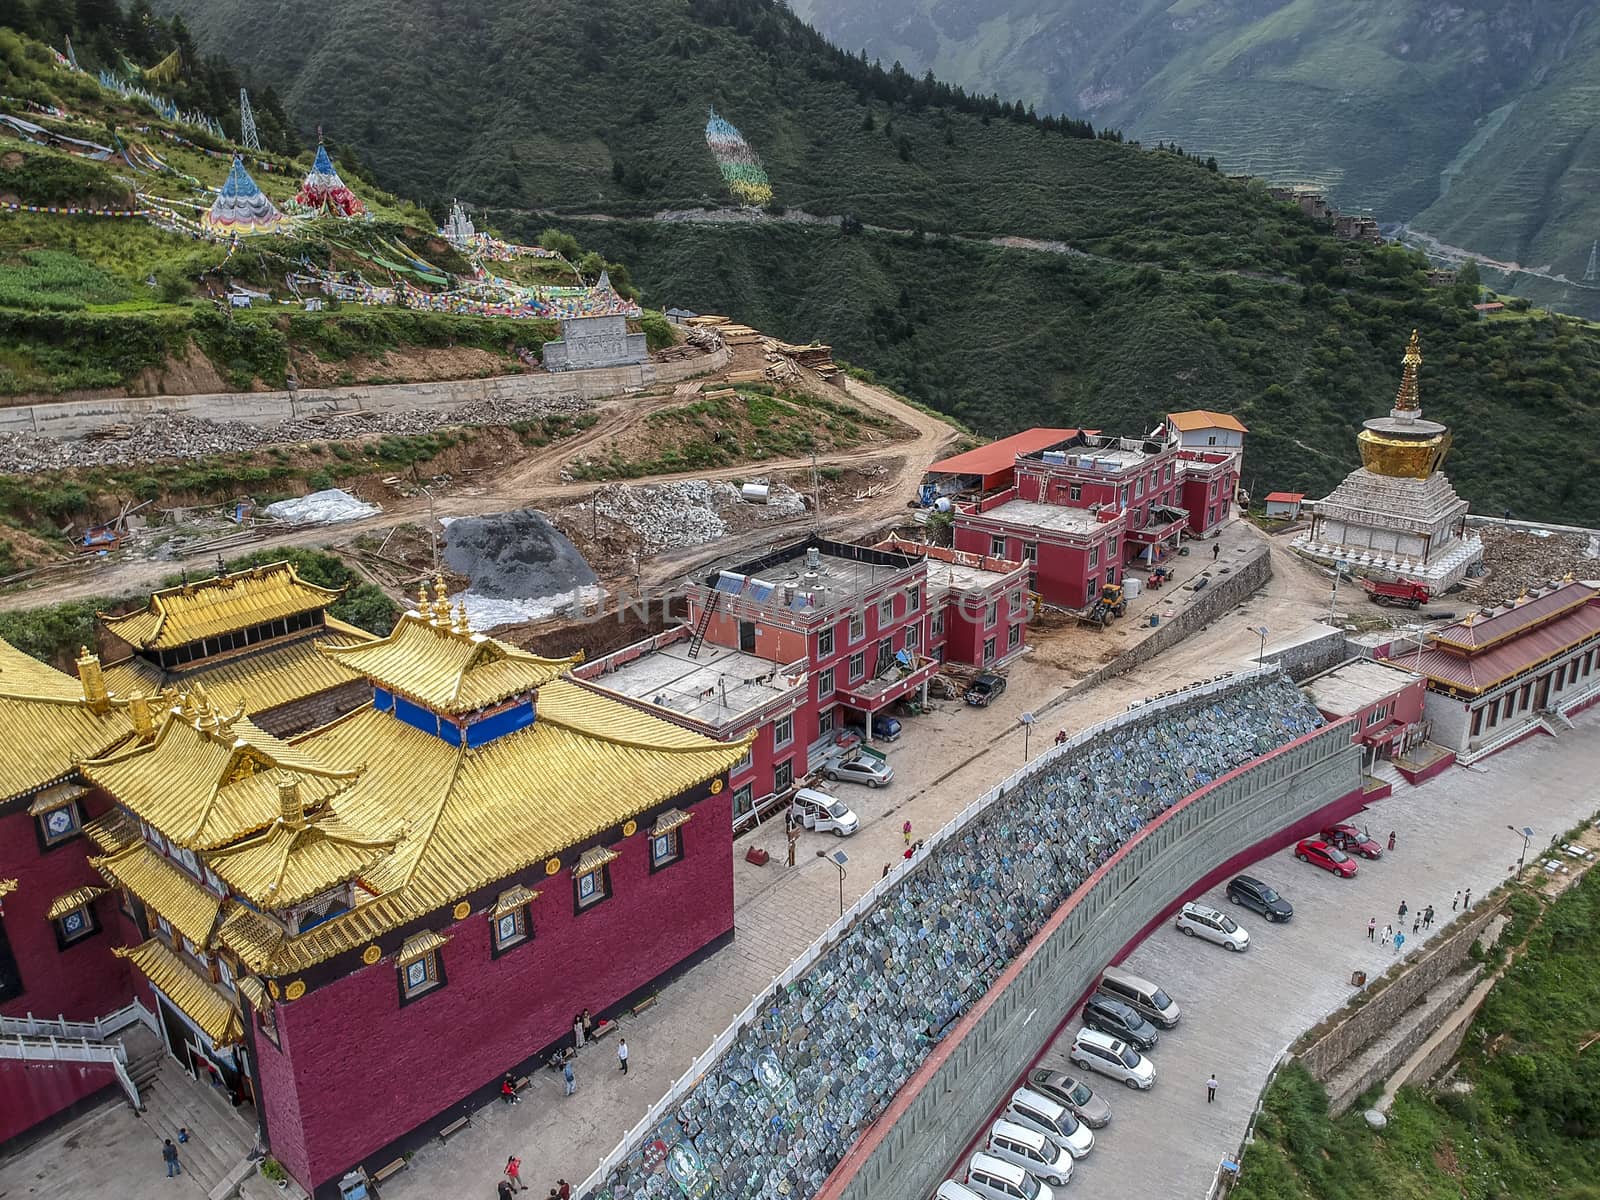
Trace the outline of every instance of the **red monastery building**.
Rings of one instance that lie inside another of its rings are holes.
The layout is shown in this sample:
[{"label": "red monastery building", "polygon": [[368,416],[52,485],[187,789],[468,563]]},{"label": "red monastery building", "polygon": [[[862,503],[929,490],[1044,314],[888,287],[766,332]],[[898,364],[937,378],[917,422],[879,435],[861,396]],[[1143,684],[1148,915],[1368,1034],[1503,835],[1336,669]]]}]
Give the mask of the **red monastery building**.
[{"label": "red monastery building", "polygon": [[[181,1063],[255,1109],[263,1142],[298,1182],[323,1197],[357,1164],[376,1170],[569,1039],[575,1012],[613,1013],[733,937],[729,769],[748,752],[748,740],[721,743],[601,695],[566,677],[576,661],[544,659],[471,631],[440,589],[381,639],[330,637],[314,645],[338,680],[363,679],[366,698],[351,712],[287,741],[253,720],[247,671],[226,709],[201,682],[154,697],[110,693],[95,656],[84,654],[76,681],[4,646],[0,651],[0,719],[42,751],[37,769],[7,761],[0,847],[0,995],[5,1012],[94,1017],[136,1005]],[[306,625],[281,613],[286,577],[274,568],[202,584],[163,601],[172,645],[250,653],[265,628],[286,639]],[[39,1120],[105,1082],[31,1070],[22,1121]],[[350,1096],[383,1094],[384,1105],[350,1104]],[[215,599],[226,590],[231,628]]]}]

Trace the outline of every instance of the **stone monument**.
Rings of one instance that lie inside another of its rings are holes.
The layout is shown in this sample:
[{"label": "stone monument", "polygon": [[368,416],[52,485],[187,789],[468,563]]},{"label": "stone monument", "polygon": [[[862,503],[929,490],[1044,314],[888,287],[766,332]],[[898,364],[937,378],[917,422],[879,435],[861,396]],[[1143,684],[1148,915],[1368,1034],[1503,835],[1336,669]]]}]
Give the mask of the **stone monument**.
[{"label": "stone monument", "polygon": [[1315,503],[1311,527],[1292,544],[1304,556],[1329,564],[1344,562],[1356,574],[1381,579],[1408,579],[1426,583],[1435,594],[1452,587],[1469,573],[1476,573],[1483,556],[1481,540],[1464,526],[1469,504],[1458,496],[1440,468],[1453,440],[1446,426],[1422,418],[1419,396],[1421,354],[1419,334],[1414,329],[1404,355],[1401,387],[1389,416],[1366,421],[1357,439],[1363,466],[1347,476],[1328,497]]},{"label": "stone monument", "polygon": [[550,372],[638,364],[648,357],[647,340],[645,333],[630,333],[627,328],[627,312],[638,315],[638,309],[621,298],[612,287],[607,273],[603,272],[590,295],[590,301],[598,311],[560,318],[561,339],[545,343],[542,351],[544,365]]}]

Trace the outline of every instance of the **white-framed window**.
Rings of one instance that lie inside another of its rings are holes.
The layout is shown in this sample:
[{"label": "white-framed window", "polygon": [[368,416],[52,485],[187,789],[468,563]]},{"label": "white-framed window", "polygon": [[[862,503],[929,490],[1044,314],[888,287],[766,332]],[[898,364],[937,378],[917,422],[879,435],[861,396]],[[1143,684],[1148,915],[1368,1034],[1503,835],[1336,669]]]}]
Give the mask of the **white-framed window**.
[{"label": "white-framed window", "polygon": [[922,604],[922,593],[920,585],[913,585],[907,589],[907,610],[912,613],[920,611]]},{"label": "white-framed window", "polygon": [[1022,634],[1022,627],[1021,623],[1017,623],[1010,626],[1007,639],[1008,650],[1014,650],[1020,645]]},{"label": "white-framed window", "polygon": [[820,714],[818,720],[818,729],[819,737],[834,732],[837,712],[836,708],[830,708]]},{"label": "white-framed window", "polygon": [[894,600],[892,595],[881,598],[878,608],[878,628],[882,630],[892,624],[894,620]]},{"label": "white-framed window", "polygon": [[920,644],[920,626],[913,624],[906,627],[904,642],[905,649],[915,652]]},{"label": "white-framed window", "polygon": [[1168,483],[1172,482],[1174,469],[1173,464],[1168,463],[1165,468],[1164,481]]},{"label": "white-framed window", "polygon": [[833,654],[835,633],[834,627],[830,626],[819,631],[817,638],[817,653],[819,659],[825,659]]},{"label": "white-framed window", "polygon": [[577,877],[577,903],[579,908],[586,908],[606,897],[607,891],[604,866],[599,866]]},{"label": "white-framed window", "polygon": [[1125,484],[1119,488],[1119,508],[1127,509],[1129,502],[1129,486]]},{"label": "white-framed window", "polygon": [[737,774],[750,769],[753,764],[753,749],[747,749],[745,755],[736,763],[730,768],[730,774]]},{"label": "white-framed window", "polygon": [[793,714],[788,714],[778,719],[774,725],[774,747],[787,746],[793,739],[794,727]]},{"label": "white-framed window", "polygon": [[793,784],[793,759],[787,759],[774,766],[774,791],[781,792],[786,790]]},{"label": "white-framed window", "polygon": [[989,665],[995,660],[996,639],[992,637],[984,640],[983,647],[982,660],[984,665]]},{"label": "white-framed window", "polygon": [[1038,556],[1038,542],[1024,542],[1022,547],[1024,561],[1036,564]]},{"label": "white-framed window", "polygon": [[397,963],[400,975],[402,998],[408,1001],[436,988],[443,982],[437,950],[428,950],[422,954]]},{"label": "white-framed window", "polygon": [[1069,486],[1069,499],[1073,501],[1081,501],[1082,497],[1082,485],[1078,483],[1074,483]]},{"label": "white-framed window", "polygon": [[990,554],[994,557],[1004,557],[1006,552],[1006,538],[1002,536],[992,536]]},{"label": "white-framed window", "polygon": [[1207,446],[1215,446],[1218,440],[1216,434],[1208,435],[1207,442]]},{"label": "white-framed window", "polygon": [[1097,545],[1090,547],[1088,566],[1091,568],[1098,566],[1099,560],[1100,547]]},{"label": "white-framed window", "polygon": [[231,991],[236,990],[233,973],[224,957],[219,955],[216,960],[219,982]]},{"label": "white-framed window", "polygon": [[1115,583],[1117,578],[1117,567],[1114,565],[1108,565],[1106,569],[1106,581],[1109,585]]},{"label": "white-framed window", "polygon": [[1144,494],[1145,481],[1143,476],[1135,480],[1133,496],[1134,499],[1141,499]]},{"label": "white-framed window", "polygon": [[829,667],[819,673],[817,694],[819,699],[832,694],[835,689],[835,668]]},{"label": "white-framed window", "polygon": [[940,636],[944,633],[945,623],[945,615],[943,611],[939,611],[933,615],[930,622],[930,636],[935,637]]},{"label": "white-framed window", "polygon": [[674,829],[659,833],[653,833],[650,840],[651,868],[659,868],[677,860],[681,857],[679,835],[679,830]]},{"label": "white-framed window", "polygon": [[1007,599],[1009,612],[1014,615],[1022,609],[1023,605],[1023,591],[1019,588],[1010,592]]},{"label": "white-framed window", "polygon": [[59,844],[77,835],[81,829],[81,812],[76,801],[71,801],[41,813],[38,818],[44,844],[48,847]]},{"label": "white-framed window", "polygon": [[860,612],[854,612],[849,619],[848,630],[849,642],[853,644],[863,639],[865,634],[865,627],[864,614]]},{"label": "white-framed window", "polygon": [[753,810],[753,783],[745,783],[734,790],[732,799],[733,809],[733,815],[737,817],[747,814]]},{"label": "white-framed window", "polygon": [[1107,549],[1108,559],[1115,559],[1118,551],[1118,539],[1114,534],[1107,540]]},{"label": "white-framed window", "polygon": [[865,672],[863,653],[858,653],[851,656],[849,660],[849,677],[851,682],[859,681],[863,676]]},{"label": "white-framed window", "polygon": [[997,623],[998,615],[998,602],[991,601],[987,606],[985,614],[985,628],[993,627]]}]

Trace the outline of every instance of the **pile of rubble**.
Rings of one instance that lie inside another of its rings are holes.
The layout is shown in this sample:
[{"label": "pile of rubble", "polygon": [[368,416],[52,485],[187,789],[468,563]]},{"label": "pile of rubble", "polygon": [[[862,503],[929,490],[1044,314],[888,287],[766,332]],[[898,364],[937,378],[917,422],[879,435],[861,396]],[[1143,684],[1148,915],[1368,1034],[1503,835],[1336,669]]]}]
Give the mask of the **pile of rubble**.
[{"label": "pile of rubble", "polygon": [[[687,480],[654,485],[609,487],[598,493],[592,504],[593,513],[611,530],[622,527],[638,539],[643,553],[707,544],[727,535],[733,527],[744,528],[759,522],[787,520],[805,513],[805,498],[782,483],[770,485],[765,503],[745,502],[739,487],[724,481]],[[591,514],[591,504],[585,503],[570,511]]]},{"label": "pile of rubble", "polygon": [[1494,523],[1484,523],[1473,527],[1483,540],[1485,565],[1489,572],[1488,578],[1470,591],[1472,600],[1483,605],[1493,605],[1513,601],[1524,589],[1560,579],[1570,573],[1577,579],[1600,579],[1600,535],[1522,528]]},{"label": "pile of rubble", "polygon": [[84,440],[62,440],[44,435],[24,433],[0,434],[0,473],[30,473],[71,468],[194,459],[288,443],[349,440],[372,435],[421,434],[452,425],[501,425],[588,410],[592,406],[577,395],[523,400],[488,399],[446,408],[430,408],[388,412],[322,409],[270,424],[207,420],[181,416],[151,415],[131,424],[116,426]]}]

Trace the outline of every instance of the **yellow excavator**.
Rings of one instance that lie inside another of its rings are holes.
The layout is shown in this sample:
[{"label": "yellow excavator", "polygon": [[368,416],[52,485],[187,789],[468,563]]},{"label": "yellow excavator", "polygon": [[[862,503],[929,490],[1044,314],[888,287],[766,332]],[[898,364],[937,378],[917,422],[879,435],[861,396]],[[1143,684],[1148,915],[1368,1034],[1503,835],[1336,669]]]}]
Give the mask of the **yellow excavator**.
[{"label": "yellow excavator", "polygon": [[1103,586],[1095,602],[1083,618],[1083,622],[1103,628],[1114,619],[1125,615],[1127,606],[1122,583],[1108,583]]}]

